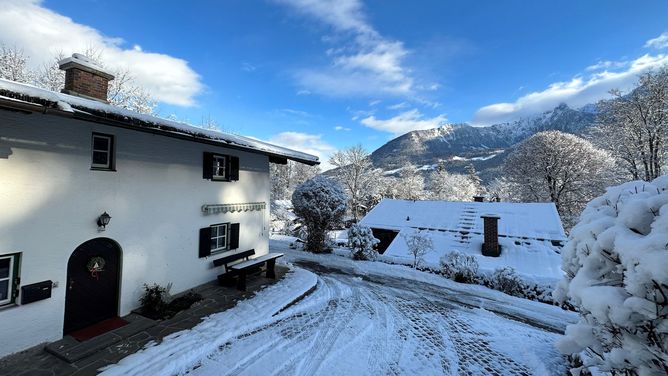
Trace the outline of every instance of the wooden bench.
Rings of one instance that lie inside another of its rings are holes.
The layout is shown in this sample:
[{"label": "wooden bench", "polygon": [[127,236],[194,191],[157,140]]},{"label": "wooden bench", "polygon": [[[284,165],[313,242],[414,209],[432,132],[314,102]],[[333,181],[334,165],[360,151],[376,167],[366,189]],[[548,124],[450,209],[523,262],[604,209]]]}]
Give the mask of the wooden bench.
[{"label": "wooden bench", "polygon": [[[266,264],[266,278],[276,278],[275,271],[275,260],[284,255],[280,253],[270,253],[256,258],[250,259],[255,253],[254,249],[246,251],[241,252],[212,261],[215,267],[224,266],[225,272],[218,276],[218,280],[221,285],[228,285],[236,275],[237,279],[237,288],[242,291],[246,291],[246,276],[253,271],[259,269]],[[245,259],[245,261],[233,264],[232,263],[242,260]]]}]

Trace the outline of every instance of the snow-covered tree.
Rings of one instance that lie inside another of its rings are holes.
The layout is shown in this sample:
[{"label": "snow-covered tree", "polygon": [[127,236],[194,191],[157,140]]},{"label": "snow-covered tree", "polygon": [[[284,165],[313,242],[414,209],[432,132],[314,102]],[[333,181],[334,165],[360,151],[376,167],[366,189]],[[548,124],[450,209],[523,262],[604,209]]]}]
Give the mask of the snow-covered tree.
[{"label": "snow-covered tree", "polygon": [[412,200],[416,200],[423,199],[425,196],[424,186],[425,188],[424,178],[421,172],[413,164],[408,163],[404,165],[399,173],[399,178],[394,188],[397,190],[397,198]]},{"label": "snow-covered tree", "polygon": [[469,176],[460,174],[454,174],[448,173],[445,169],[439,168],[433,171],[429,176],[428,185],[429,196],[434,199],[450,201],[471,201],[473,197],[479,193],[479,187],[473,182]]},{"label": "snow-covered tree", "polygon": [[353,259],[360,260],[372,260],[377,257],[378,253],[375,249],[376,244],[380,241],[374,237],[371,228],[358,224],[353,224],[348,231],[348,245],[351,250]]},{"label": "snow-covered tree", "polygon": [[288,161],[288,163],[283,165],[279,164],[270,164],[270,171],[271,187],[270,191],[271,195],[271,200],[283,200],[290,199],[295,188],[307,180],[312,178],[321,172],[318,166],[312,166],[292,161]]},{"label": "snow-covered tree", "polygon": [[305,249],[312,252],[324,252],[325,248],[326,232],[342,220],[347,208],[348,198],[339,183],[321,175],[311,178],[297,187],[292,196],[292,202],[295,213],[308,230]]},{"label": "snow-covered tree", "polygon": [[329,163],[338,168],[335,171],[335,178],[343,184],[347,191],[350,198],[350,209],[354,219],[357,221],[361,215],[365,214],[364,202],[374,183],[377,178],[376,174],[373,173],[374,169],[368,153],[360,143],[352,147],[335,152],[330,158]]},{"label": "snow-covered tree", "polygon": [[467,176],[470,182],[475,188],[476,191],[474,195],[478,195],[478,196],[486,194],[484,187],[482,183],[482,179],[479,177],[477,172],[473,164],[468,164],[466,168]]},{"label": "snow-covered tree", "polygon": [[637,87],[629,93],[625,94],[618,90],[611,91],[613,99],[601,101],[598,106],[600,112],[597,118],[598,124],[593,139],[602,144],[619,160],[632,179],[650,181],[662,174],[662,167],[666,163],[668,135],[668,67],[664,67],[654,72],[648,72],[640,76]]},{"label": "snow-covered tree", "polygon": [[668,176],[662,176],[650,182],[635,181],[609,188],[605,194],[591,201],[583,212],[580,221],[572,230],[562,253],[562,268],[566,275],[553,295],[558,302],[570,302],[579,310],[580,318],[578,324],[568,325],[565,336],[556,346],[565,354],[579,353],[584,362],[584,368],[595,368],[618,375],[668,375],[668,225]]},{"label": "snow-covered tree", "polygon": [[406,243],[409,254],[413,257],[413,268],[417,268],[417,267],[421,262],[424,256],[433,250],[433,241],[430,237],[419,230],[415,230],[408,233],[403,233],[402,236]]},{"label": "snow-covered tree", "polygon": [[489,201],[496,202],[494,201],[503,202],[511,202],[516,201],[514,197],[513,192],[518,191],[518,188],[514,187],[514,183],[509,182],[505,177],[500,177],[494,179],[487,185],[485,189],[488,194]]},{"label": "snow-covered tree", "polygon": [[524,141],[505,160],[504,171],[505,176],[515,189],[514,196],[521,201],[554,203],[566,227],[570,227],[588,201],[602,193],[607,185],[613,182],[614,160],[607,152],[597,148],[588,141],[576,136],[556,131],[539,132]]},{"label": "snow-covered tree", "polygon": [[52,91],[59,91],[63,89],[65,80],[65,72],[59,68],[59,61],[65,58],[64,53],[57,53],[49,63],[45,63],[36,73],[34,79],[33,85]]},{"label": "snow-covered tree", "polygon": [[33,80],[34,73],[29,69],[28,64],[29,57],[25,55],[24,51],[16,46],[12,47],[1,44],[0,47],[0,78],[13,81],[29,83]]}]

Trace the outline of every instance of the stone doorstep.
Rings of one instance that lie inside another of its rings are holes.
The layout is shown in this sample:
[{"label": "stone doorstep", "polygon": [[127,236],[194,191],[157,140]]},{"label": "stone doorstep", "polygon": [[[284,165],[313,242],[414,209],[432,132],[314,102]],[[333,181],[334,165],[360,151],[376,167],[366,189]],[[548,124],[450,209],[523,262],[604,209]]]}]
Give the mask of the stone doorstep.
[{"label": "stone doorstep", "polygon": [[45,350],[68,363],[72,363],[92,355],[122,340],[132,336],[156,325],[156,321],[147,318],[136,314],[131,314],[122,318],[129,322],[127,325],[82,342],[79,342],[69,335],[60,340],[46,345]]}]

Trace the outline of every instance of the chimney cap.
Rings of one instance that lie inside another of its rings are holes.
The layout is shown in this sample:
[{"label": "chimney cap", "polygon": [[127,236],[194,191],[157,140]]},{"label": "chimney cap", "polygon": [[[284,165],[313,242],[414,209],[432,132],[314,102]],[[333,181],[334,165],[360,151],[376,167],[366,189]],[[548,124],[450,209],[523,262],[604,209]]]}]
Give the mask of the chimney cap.
[{"label": "chimney cap", "polygon": [[70,57],[64,58],[58,62],[60,69],[65,70],[75,68],[95,74],[105,78],[109,80],[113,80],[114,76],[99,65],[91,59],[84,55],[79,53],[75,53]]}]

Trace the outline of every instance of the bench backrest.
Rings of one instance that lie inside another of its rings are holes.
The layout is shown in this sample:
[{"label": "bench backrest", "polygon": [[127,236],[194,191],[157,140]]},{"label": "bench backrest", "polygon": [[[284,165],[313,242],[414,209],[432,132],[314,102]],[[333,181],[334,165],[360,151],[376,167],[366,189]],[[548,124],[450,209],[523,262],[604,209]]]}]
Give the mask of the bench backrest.
[{"label": "bench backrest", "polygon": [[232,262],[246,258],[247,258],[255,254],[254,248],[249,250],[237,253],[227,256],[214,260],[213,261],[214,266],[218,267],[219,266],[226,265]]}]

